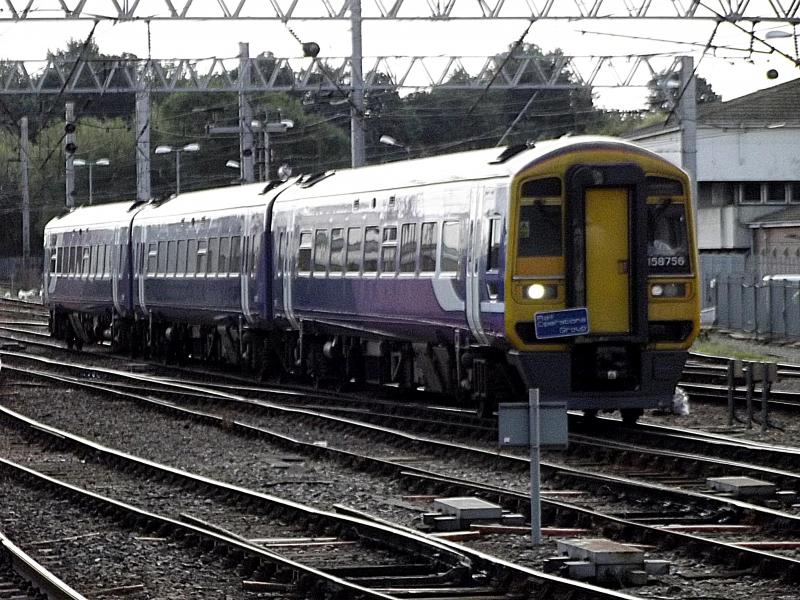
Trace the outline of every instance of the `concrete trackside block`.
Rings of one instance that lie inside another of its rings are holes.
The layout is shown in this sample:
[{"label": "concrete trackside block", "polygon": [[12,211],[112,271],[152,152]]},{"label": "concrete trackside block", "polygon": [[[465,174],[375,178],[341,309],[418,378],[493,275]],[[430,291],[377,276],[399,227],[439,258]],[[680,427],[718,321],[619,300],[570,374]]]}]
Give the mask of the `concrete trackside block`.
[{"label": "concrete trackside block", "polygon": [[769,482],[759,480],[747,477],[715,477],[706,479],[707,485],[713,489],[723,492],[731,493],[738,497],[765,496],[774,495],[777,490],[775,485]]},{"label": "concrete trackside block", "polygon": [[648,572],[641,570],[631,570],[626,573],[625,581],[630,585],[637,586],[642,586],[647,584],[648,580]]},{"label": "concrete trackside block", "polygon": [[571,540],[557,541],[557,547],[560,553],[565,553],[573,559],[591,561],[597,565],[643,565],[644,552],[634,547],[604,539],[573,539]]},{"label": "concrete trackside block", "polygon": [[501,521],[502,525],[509,526],[521,526],[525,524],[525,518],[523,515],[514,513],[506,513],[502,515]]},{"label": "concrete trackside block", "polygon": [[452,516],[437,516],[433,521],[432,526],[438,531],[449,531],[447,532],[457,531],[463,529],[462,521],[456,517]]},{"label": "concrete trackside block", "polygon": [[581,580],[593,579],[596,576],[597,572],[596,566],[591,562],[587,561],[566,561],[563,566],[564,570],[564,576],[572,579]]},{"label": "concrete trackside block", "polygon": [[451,515],[462,520],[500,520],[502,516],[502,508],[498,505],[483,500],[478,498],[468,497],[456,497],[452,498],[439,498],[434,501],[434,509],[446,515]]},{"label": "concrete trackside block", "polygon": [[546,573],[557,573],[561,571],[561,570],[569,560],[569,557],[565,556],[561,556],[557,557],[553,557],[547,558],[543,561],[543,571]]},{"label": "concrete trackside block", "polygon": [[664,575],[669,575],[671,565],[670,561],[662,560],[646,559],[644,562],[644,567],[647,574],[655,576]]}]

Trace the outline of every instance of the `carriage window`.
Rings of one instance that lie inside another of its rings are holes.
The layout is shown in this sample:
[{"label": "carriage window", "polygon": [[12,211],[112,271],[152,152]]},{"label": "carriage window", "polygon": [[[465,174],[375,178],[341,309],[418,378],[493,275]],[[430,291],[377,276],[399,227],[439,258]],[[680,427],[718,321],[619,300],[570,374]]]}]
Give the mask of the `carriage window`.
[{"label": "carriage window", "polygon": [[416,269],[416,253],[417,249],[416,238],[416,224],[404,224],[401,229],[400,265],[399,269],[401,273],[413,273]]},{"label": "carriage window", "polygon": [[173,275],[177,273],[177,252],[178,244],[175,240],[171,240],[168,244],[167,257],[167,263],[166,272]]},{"label": "carriage window", "polygon": [[83,249],[83,258],[82,271],[87,277],[90,273],[90,268],[93,246],[85,246]]},{"label": "carriage window", "polygon": [[158,244],[158,248],[157,269],[159,274],[166,274],[167,258],[167,241],[159,241]]},{"label": "carriage window", "polygon": [[256,235],[251,236],[250,259],[250,276],[255,276],[259,265],[258,257],[260,256],[261,244],[262,239],[261,236],[256,234]]},{"label": "carriage window", "polygon": [[176,273],[181,274],[185,274],[187,270],[187,262],[188,240],[179,240],[178,243],[177,258],[177,262]]},{"label": "carriage window", "polygon": [[82,266],[83,246],[76,246],[75,252],[76,250],[75,268],[74,273],[79,276],[82,272]]},{"label": "carriage window", "polygon": [[312,235],[310,231],[306,232],[301,232],[300,236],[298,257],[297,268],[298,272],[310,272],[311,268],[312,248]]},{"label": "carriage window", "polygon": [[385,227],[383,231],[383,246],[381,250],[381,273],[394,273],[396,269],[396,256],[397,234],[397,227]]},{"label": "carriage window", "polygon": [[97,260],[96,271],[96,275],[101,278],[103,277],[104,273],[104,269],[106,257],[105,258],[106,250],[106,246],[103,244],[101,244],[96,247]]},{"label": "carriage window", "polygon": [[318,229],[315,233],[313,270],[315,274],[324,275],[326,270],[326,260],[329,256],[328,231],[323,229]]},{"label": "carriage window", "polygon": [[206,272],[208,264],[208,240],[198,240],[197,245],[197,249],[195,257],[195,273],[200,276]]},{"label": "carriage window", "polygon": [[343,257],[342,257],[344,246],[343,228],[336,228],[331,230],[330,255],[329,263],[330,273],[341,273],[343,270]]},{"label": "carriage window", "polygon": [[361,228],[348,228],[347,247],[347,251],[346,272],[357,272],[360,270],[361,256],[362,234]]},{"label": "carriage window", "polygon": [[241,240],[240,236],[233,236],[231,240],[229,268],[231,273],[236,274],[240,272],[241,254]]},{"label": "carriage window", "polygon": [[562,242],[562,212],[560,199],[523,199],[520,208],[520,216],[518,234],[518,256],[523,257],[548,256],[559,256],[563,255]]},{"label": "carriage window", "polygon": [[377,272],[378,266],[378,259],[380,243],[380,227],[367,227],[365,231],[364,254],[364,273],[373,273]]},{"label": "carriage window", "polygon": [[229,263],[230,245],[231,241],[229,237],[220,238],[219,256],[218,265],[218,273],[229,273]]},{"label": "carriage window", "polygon": [[56,269],[57,274],[63,273],[64,267],[63,257],[64,253],[64,248],[60,246],[57,250]]},{"label": "carriage window", "polygon": [[106,258],[106,245],[99,245],[96,249],[96,259],[95,272],[99,277],[103,277],[105,274],[105,270],[104,270]]},{"label": "carriage window", "polygon": [[110,277],[112,273],[112,269],[113,251],[114,245],[105,245],[105,259],[104,276]]},{"label": "carriage window", "polygon": [[681,203],[673,203],[669,199],[657,202],[647,202],[648,249],[648,262],[650,274],[682,274],[690,272],[690,260],[688,250],[688,238],[685,209],[685,205]]},{"label": "carriage window", "polygon": [[76,260],[78,249],[78,247],[72,246],[69,249],[69,254],[68,273],[73,274],[77,273],[76,264]]},{"label": "carriage window", "polygon": [[436,269],[437,239],[438,224],[433,222],[422,223],[421,232],[420,267],[421,272],[433,273]]},{"label": "carriage window", "polygon": [[497,270],[499,268],[500,254],[500,246],[502,234],[502,219],[498,218],[492,218],[490,221],[488,246],[487,267],[487,271]]},{"label": "carriage window", "polygon": [[157,271],[157,243],[150,243],[148,247],[147,260],[146,275],[154,275]]},{"label": "carriage window", "polygon": [[97,247],[91,247],[92,251],[90,254],[90,259],[88,271],[89,276],[93,276],[96,275],[97,269]]},{"label": "carriage window", "polygon": [[456,221],[451,221],[443,223],[442,234],[442,244],[440,268],[440,272],[456,274],[458,270],[460,238],[460,223]]},{"label": "carriage window", "polygon": [[206,272],[210,274],[216,271],[219,249],[219,238],[213,237],[208,239],[206,265]]}]

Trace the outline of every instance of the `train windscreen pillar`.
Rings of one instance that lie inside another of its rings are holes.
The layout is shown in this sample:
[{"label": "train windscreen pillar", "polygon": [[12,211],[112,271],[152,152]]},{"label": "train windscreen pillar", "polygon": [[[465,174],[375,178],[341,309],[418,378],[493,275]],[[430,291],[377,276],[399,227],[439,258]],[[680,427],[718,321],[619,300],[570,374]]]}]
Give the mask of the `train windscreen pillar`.
[{"label": "train windscreen pillar", "polygon": [[501,447],[530,447],[530,503],[532,544],[536,546],[541,545],[541,500],[540,455],[541,449],[564,449],[568,446],[566,401],[540,401],[540,393],[538,388],[531,388],[529,392],[528,403],[500,403],[498,409],[498,423],[499,443]]}]

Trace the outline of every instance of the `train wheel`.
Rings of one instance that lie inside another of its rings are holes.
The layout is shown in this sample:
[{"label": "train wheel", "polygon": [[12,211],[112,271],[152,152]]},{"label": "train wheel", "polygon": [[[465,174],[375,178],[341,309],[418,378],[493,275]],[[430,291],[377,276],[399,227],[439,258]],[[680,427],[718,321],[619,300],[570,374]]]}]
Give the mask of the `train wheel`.
[{"label": "train wheel", "polygon": [[635,425],[638,419],[643,413],[643,409],[621,409],[621,415],[623,424],[630,426]]}]

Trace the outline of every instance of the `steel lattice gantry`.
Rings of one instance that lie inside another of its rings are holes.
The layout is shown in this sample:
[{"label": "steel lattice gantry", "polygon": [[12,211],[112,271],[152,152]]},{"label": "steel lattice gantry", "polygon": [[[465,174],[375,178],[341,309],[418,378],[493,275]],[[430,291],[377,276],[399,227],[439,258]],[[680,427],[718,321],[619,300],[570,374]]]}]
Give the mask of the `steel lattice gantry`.
[{"label": "steel lattice gantry", "polygon": [[[663,18],[682,19],[770,20],[795,21],[800,13],[799,0],[363,0],[363,19],[590,19],[607,18],[622,19]],[[40,20],[109,18],[120,21],[131,20],[185,19],[274,19],[286,22],[291,19],[349,19],[350,0],[38,0],[3,0],[6,10],[0,11],[0,20]]]},{"label": "steel lattice gantry", "polygon": [[[106,93],[131,93],[146,91],[153,93],[210,92],[347,91],[352,65],[351,57],[316,59],[263,57],[148,60],[89,60],[76,63],[73,59],[15,60],[0,61],[0,95]],[[516,54],[506,62],[504,56],[478,57],[429,57],[421,56],[364,58],[364,90],[441,88],[482,90],[491,84],[492,89],[559,89],[593,87],[623,87],[646,84],[655,73],[675,69],[675,58],[667,55],[628,57],[577,57]],[[478,73],[467,80],[452,76],[460,72]]]}]

